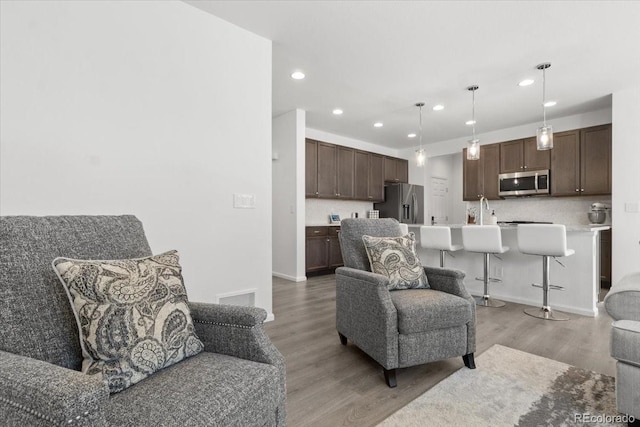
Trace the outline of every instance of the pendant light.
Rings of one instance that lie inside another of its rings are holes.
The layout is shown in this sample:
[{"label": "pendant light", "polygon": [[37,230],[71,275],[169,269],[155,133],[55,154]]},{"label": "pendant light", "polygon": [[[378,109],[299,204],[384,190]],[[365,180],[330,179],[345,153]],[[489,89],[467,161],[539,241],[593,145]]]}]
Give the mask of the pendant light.
[{"label": "pendant light", "polygon": [[425,151],[422,146],[422,109],[425,104],[422,102],[420,102],[415,104],[416,107],[419,107],[419,148],[416,152],[416,162],[418,167],[423,167],[425,163],[426,156]]},{"label": "pendant light", "polygon": [[472,139],[468,141],[467,146],[467,160],[480,160],[480,152],[479,139],[476,138],[475,131],[475,91],[479,88],[477,85],[473,85],[466,88],[472,92]]},{"label": "pendant light", "polygon": [[543,82],[542,80],[543,87],[542,96],[543,118],[543,126],[538,128],[536,132],[537,150],[548,150],[553,148],[553,135],[552,126],[546,124],[546,105],[545,107],[546,99],[545,100],[546,93],[545,70],[552,65],[549,63],[542,63],[537,66],[537,69],[542,70],[543,76]]}]

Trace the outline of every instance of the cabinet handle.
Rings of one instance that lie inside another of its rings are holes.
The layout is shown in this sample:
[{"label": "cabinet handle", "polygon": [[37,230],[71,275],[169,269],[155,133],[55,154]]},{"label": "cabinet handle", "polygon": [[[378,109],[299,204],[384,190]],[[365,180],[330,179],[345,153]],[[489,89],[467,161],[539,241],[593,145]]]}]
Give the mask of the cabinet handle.
[{"label": "cabinet handle", "polygon": [[579,190],[582,192],[584,192],[584,189]]},{"label": "cabinet handle", "polygon": [[320,192],[315,192],[316,195],[320,194],[318,193]]},{"label": "cabinet handle", "polygon": [[321,232],[319,230],[315,230],[315,231],[313,232],[317,234]]},{"label": "cabinet handle", "polygon": [[370,194],[368,197],[368,198],[372,199],[373,198]]},{"label": "cabinet handle", "polygon": [[527,166],[525,164],[524,169],[527,169]]},{"label": "cabinet handle", "polygon": [[575,192],[579,192],[580,190],[576,188],[575,191]]}]

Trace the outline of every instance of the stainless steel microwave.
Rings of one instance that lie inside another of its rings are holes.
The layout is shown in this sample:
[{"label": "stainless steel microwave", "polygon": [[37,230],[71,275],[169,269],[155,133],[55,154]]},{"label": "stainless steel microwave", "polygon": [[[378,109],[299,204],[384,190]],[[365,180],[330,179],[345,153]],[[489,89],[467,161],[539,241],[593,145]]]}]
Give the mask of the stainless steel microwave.
[{"label": "stainless steel microwave", "polygon": [[506,197],[525,196],[534,195],[544,195],[550,193],[550,170],[538,170],[533,171],[499,174],[499,197]]}]

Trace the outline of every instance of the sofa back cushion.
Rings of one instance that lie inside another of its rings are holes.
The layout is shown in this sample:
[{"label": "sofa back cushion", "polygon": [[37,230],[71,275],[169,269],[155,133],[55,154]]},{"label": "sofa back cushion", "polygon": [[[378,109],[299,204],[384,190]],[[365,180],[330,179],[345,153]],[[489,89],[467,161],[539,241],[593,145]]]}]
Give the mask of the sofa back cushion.
[{"label": "sofa back cushion", "polygon": [[344,266],[365,271],[372,271],[367,253],[362,238],[363,234],[374,237],[398,237],[403,235],[402,229],[399,222],[395,219],[388,218],[380,219],[354,219],[349,218],[341,220],[341,224],[339,236]]},{"label": "sofa back cushion", "polygon": [[41,217],[22,216],[0,217],[0,326],[0,350],[22,355],[76,370],[81,370],[82,357],[77,326],[69,300],[51,265],[53,259],[60,256],[81,259],[114,259],[137,258],[152,255],[141,222],[133,216],[63,216]]}]

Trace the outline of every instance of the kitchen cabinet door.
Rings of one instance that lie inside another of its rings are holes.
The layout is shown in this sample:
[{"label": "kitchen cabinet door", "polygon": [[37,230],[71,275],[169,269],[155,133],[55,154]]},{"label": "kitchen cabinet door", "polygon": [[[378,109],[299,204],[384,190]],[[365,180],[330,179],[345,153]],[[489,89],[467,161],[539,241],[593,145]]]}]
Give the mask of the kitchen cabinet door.
[{"label": "kitchen cabinet door", "polygon": [[463,151],[463,200],[468,201],[473,201],[478,200],[481,196],[481,184],[480,179],[481,163],[482,155],[479,160],[467,160],[467,147]]},{"label": "kitchen cabinet door", "polygon": [[318,142],[317,147],[318,197],[327,198],[334,198],[338,195],[337,188],[337,155],[336,157],[337,148],[335,145],[322,142]]},{"label": "kitchen cabinet door", "polygon": [[612,158],[611,129],[611,125],[603,125],[580,130],[580,195],[598,195],[611,194]]},{"label": "kitchen cabinet door", "polygon": [[551,196],[573,196],[580,195],[580,134],[579,130],[554,133],[554,147],[551,151]]},{"label": "kitchen cabinet door", "polygon": [[500,144],[488,144],[480,147],[480,160],[467,160],[466,156],[467,148],[463,149],[463,200],[468,201],[477,201],[483,196],[491,200],[499,199],[498,193],[499,189],[498,182],[499,166]]},{"label": "kitchen cabinet door", "polygon": [[305,193],[306,197],[318,197],[318,181],[317,158],[317,142],[306,138],[305,145]]},{"label": "kitchen cabinet door", "polygon": [[504,142],[499,144],[500,158],[500,173],[509,173],[520,172],[524,170],[524,165],[523,161],[524,157],[523,144],[523,140],[516,140],[514,141]]},{"label": "kitchen cabinet door", "polygon": [[369,185],[370,153],[356,150],[354,154],[354,198],[360,200],[369,200]]},{"label": "kitchen cabinet door", "polygon": [[354,199],[354,177],[355,173],[354,166],[354,160],[355,150],[350,148],[337,146],[336,154],[337,158],[337,178],[336,176],[337,197],[341,199]]},{"label": "kitchen cabinet door", "polygon": [[310,237],[306,238],[306,254],[305,258],[306,262],[305,271],[310,272],[327,269],[329,264],[329,237],[325,236],[323,237]]},{"label": "kitchen cabinet door", "polygon": [[338,267],[343,266],[343,261],[339,239],[338,237],[339,233],[339,227],[329,227],[329,244],[328,267],[332,269]]},{"label": "kitchen cabinet door", "polygon": [[611,279],[612,257],[611,259],[612,251],[611,229],[600,232],[600,280],[610,286]]},{"label": "kitchen cabinet door", "polygon": [[523,139],[523,154],[524,170],[546,170],[550,169],[551,159],[551,150],[537,150],[537,146],[536,137]]},{"label": "kitchen cabinet door", "polygon": [[369,183],[368,181],[369,193],[367,199],[376,202],[384,201],[384,157],[381,155],[370,153],[369,164]]},{"label": "kitchen cabinet door", "polygon": [[489,144],[480,147],[481,175],[482,185],[481,190],[481,194],[488,199],[493,200],[499,199],[499,177],[498,179],[499,171],[500,144]]},{"label": "kitchen cabinet door", "polygon": [[384,156],[384,182],[404,183],[408,183],[408,161],[404,159],[400,159],[391,157]]}]

